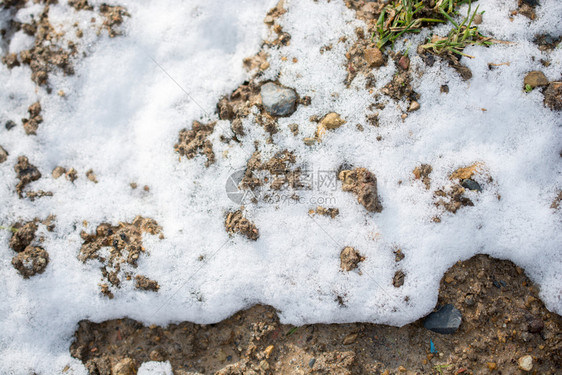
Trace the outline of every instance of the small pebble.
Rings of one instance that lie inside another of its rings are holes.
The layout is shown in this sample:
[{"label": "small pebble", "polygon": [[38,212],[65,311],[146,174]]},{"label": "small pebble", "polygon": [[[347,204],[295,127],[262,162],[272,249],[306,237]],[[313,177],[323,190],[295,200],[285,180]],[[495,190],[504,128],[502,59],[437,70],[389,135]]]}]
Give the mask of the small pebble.
[{"label": "small pebble", "polygon": [[316,361],[315,357],[314,359],[313,357],[309,362],[309,367],[311,367],[311,369],[314,365]]},{"label": "small pebble", "polygon": [[533,360],[531,356],[530,355],[526,355],[520,358],[519,357],[518,364],[519,368],[524,371],[529,372],[532,370],[533,366]]},{"label": "small pebble", "polygon": [[10,130],[14,128],[15,126],[16,128],[16,123],[14,121],[10,120],[8,120],[5,124],[5,128],[8,130]]}]

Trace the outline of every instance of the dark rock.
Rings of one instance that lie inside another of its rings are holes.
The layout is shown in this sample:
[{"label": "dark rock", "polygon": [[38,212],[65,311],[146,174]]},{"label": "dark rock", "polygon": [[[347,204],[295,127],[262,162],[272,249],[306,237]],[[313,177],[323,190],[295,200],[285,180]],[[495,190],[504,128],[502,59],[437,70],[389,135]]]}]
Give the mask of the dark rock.
[{"label": "dark rock", "polygon": [[482,190],[481,186],[475,181],[471,179],[466,179],[462,180],[461,186],[465,188],[466,189],[481,192]]},{"label": "dark rock", "polygon": [[14,121],[10,120],[8,120],[5,124],[5,128],[8,130],[10,130],[14,128],[15,126],[16,128],[16,123]]},{"label": "dark rock", "polygon": [[446,334],[452,334],[459,328],[462,321],[462,313],[451,304],[447,304],[439,309],[439,310],[428,315],[424,321],[424,327],[427,329],[437,333]]},{"label": "dark rock", "polygon": [[535,317],[534,317],[528,321],[527,330],[532,333],[539,333],[544,327],[544,323],[541,318]]},{"label": "dark rock", "polygon": [[272,82],[269,82],[261,86],[261,92],[262,102],[266,111],[273,116],[288,116],[295,112],[297,97],[296,92],[292,89],[281,86]]},{"label": "dark rock", "polygon": [[521,0],[521,2],[533,7],[536,6],[540,5],[538,0]]}]

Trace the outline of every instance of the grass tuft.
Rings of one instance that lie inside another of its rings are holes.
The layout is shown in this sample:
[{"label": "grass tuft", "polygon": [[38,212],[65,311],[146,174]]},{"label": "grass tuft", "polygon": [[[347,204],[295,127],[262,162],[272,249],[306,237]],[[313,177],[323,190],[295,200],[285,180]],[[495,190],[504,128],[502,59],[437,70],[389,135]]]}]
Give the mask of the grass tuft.
[{"label": "grass tuft", "polygon": [[448,14],[441,9],[442,15],[448,19],[454,26],[454,27],[445,38],[434,35],[429,43],[422,45],[421,47],[439,55],[444,54],[456,54],[471,58],[474,57],[463,53],[464,48],[471,45],[478,45],[487,46],[492,45],[494,41],[492,38],[486,37],[480,34],[477,27],[473,25],[473,21],[478,11],[478,7],[471,14],[471,5],[469,1],[469,7],[467,15],[460,24],[456,23]]},{"label": "grass tuft", "polygon": [[375,30],[372,35],[371,41],[380,49],[389,43],[393,45],[397,39],[406,33],[416,33],[421,32],[421,26],[452,21],[450,14],[456,14],[456,9],[460,4],[469,3],[470,0],[438,0],[433,8],[428,7],[424,0],[393,0],[390,4],[386,5],[380,15],[377,21]]}]

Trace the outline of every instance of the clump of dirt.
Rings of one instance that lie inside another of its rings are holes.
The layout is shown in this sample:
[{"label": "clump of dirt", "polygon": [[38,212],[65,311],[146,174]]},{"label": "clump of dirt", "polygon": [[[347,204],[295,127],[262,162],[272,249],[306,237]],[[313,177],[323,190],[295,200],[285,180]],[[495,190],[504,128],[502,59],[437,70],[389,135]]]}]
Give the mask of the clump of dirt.
[{"label": "clump of dirt", "polygon": [[[74,182],[78,177],[78,171],[74,168],[67,169],[61,166],[57,166],[52,172],[52,178],[57,179],[64,175],[69,182]],[[86,174],[89,180],[90,180],[97,183],[97,181],[94,175],[92,170],[89,170]]]},{"label": "clump of dirt", "polygon": [[405,278],[405,273],[401,270],[397,270],[399,271],[396,271],[394,276],[393,279],[393,285],[395,288],[399,288],[400,287],[404,284]]},{"label": "clump of dirt", "polygon": [[347,246],[341,251],[340,256],[340,267],[342,271],[348,272],[353,270],[357,268],[360,262],[364,261],[365,257],[361,256],[357,250],[352,247]]},{"label": "clump of dirt", "polygon": [[[120,223],[114,227],[108,223],[101,223],[96,229],[95,233],[89,234],[84,231],[80,232],[83,240],[78,259],[85,263],[89,260],[98,260],[101,264],[102,280],[109,282],[100,284],[101,289],[103,294],[110,298],[114,297],[113,291],[120,286],[123,279],[132,280],[132,272],[121,271],[121,267],[124,263],[136,269],[138,260],[146,251],[142,243],[142,236],[144,232],[152,235],[161,234],[161,228],[154,219],[137,216],[132,223]],[[158,284],[143,276],[137,277],[137,288],[154,291],[158,291]]]},{"label": "clump of dirt", "polygon": [[38,169],[34,165],[30,164],[28,158],[25,156],[20,156],[17,163],[14,168],[17,175],[17,177],[20,181],[16,186],[16,190],[20,199],[23,198],[23,192],[26,186],[32,182],[37,180],[41,178],[41,174]]},{"label": "clump of dirt", "polygon": [[523,355],[532,355],[533,371],[542,374],[558,374],[562,362],[561,317],[548,311],[538,297],[538,288],[527,278],[522,270],[509,261],[497,260],[485,255],[478,255],[468,260],[456,263],[444,276],[440,286],[438,305],[452,304],[462,312],[462,324],[455,333],[446,336],[423,328],[423,319],[400,328],[366,323],[344,324],[315,324],[298,327],[280,324],[274,308],[257,305],[217,324],[201,325],[185,322],[164,327],[143,325],[131,319],[119,319],[96,323],[84,320],[79,323],[70,350],[71,355],[84,363],[91,374],[109,375],[121,364],[126,364],[133,371],[143,363],[151,360],[170,361],[175,374],[201,373],[235,374],[283,374],[302,373],[325,374],[371,374],[411,373],[476,374],[493,372],[508,374],[520,373],[517,362]]},{"label": "clump of dirt", "polygon": [[247,163],[245,173],[240,183],[241,189],[248,189],[254,191],[259,188],[266,186],[274,190],[281,190],[284,186],[294,190],[302,189],[306,187],[301,181],[301,175],[302,171],[300,167],[295,167],[296,157],[292,151],[284,150],[277,153],[267,161],[263,162],[261,152],[255,151]]},{"label": "clump of dirt", "polygon": [[518,0],[518,12],[531,20],[535,20],[536,19],[536,15],[535,8],[539,5],[539,1],[537,0]]},{"label": "clump of dirt", "polygon": [[420,166],[416,167],[413,171],[416,180],[421,180],[422,182],[425,186],[427,190],[429,190],[431,185],[431,178],[428,176],[431,174],[432,170],[432,166],[427,164],[421,164]]},{"label": "clump of dirt", "polygon": [[241,210],[239,210],[232,212],[228,212],[225,221],[225,228],[228,233],[233,234],[241,234],[247,237],[248,239],[256,241],[259,237],[259,231],[255,224],[246,218],[244,216]]},{"label": "clump of dirt", "polygon": [[68,5],[69,5],[75,9],[78,10],[93,10],[93,8],[88,2],[88,0],[68,0]]},{"label": "clump of dirt", "polygon": [[344,170],[340,171],[338,177],[342,182],[342,190],[354,193],[356,195],[358,202],[366,208],[370,212],[381,212],[383,208],[378,196],[376,176],[365,168],[356,168],[352,170]]},{"label": "clump of dirt", "polygon": [[37,102],[28,107],[29,118],[23,118],[22,123],[25,131],[27,135],[36,135],[39,124],[43,122],[42,116],[40,115],[41,111],[41,106],[39,102]]},{"label": "clump of dirt", "polygon": [[91,181],[91,182],[98,183],[97,177],[92,169],[91,169],[87,171],[86,174],[87,179]]},{"label": "clump of dirt", "polygon": [[199,155],[205,155],[207,159],[204,166],[208,167],[215,162],[215,154],[213,150],[213,143],[207,138],[214,132],[215,123],[203,124],[197,121],[194,121],[191,130],[184,129],[180,131],[178,143],[174,145],[174,150],[182,156],[186,156],[188,159],[192,159]]},{"label": "clump of dirt", "polygon": [[285,0],[280,0],[275,7],[269,10],[264,20],[264,23],[269,26],[272,31],[274,32],[275,38],[269,41],[265,41],[264,44],[270,46],[286,46],[290,45],[291,35],[288,33],[283,31],[282,27],[277,23],[277,19],[281,16],[286,13],[286,9],[284,7]]},{"label": "clump of dirt", "polygon": [[37,218],[31,221],[24,223],[19,222],[14,224],[11,228],[14,232],[10,240],[9,245],[12,250],[18,253],[12,260],[12,264],[24,278],[28,278],[43,272],[47,266],[49,261],[49,257],[48,252],[36,244],[43,241],[43,237],[36,241],[36,233],[38,229],[38,223],[45,225],[48,231],[54,231],[54,216],[49,216],[46,220],[41,221]]},{"label": "clump of dirt", "polygon": [[26,279],[35,275],[43,273],[49,262],[49,255],[43,248],[35,246],[27,246],[24,250],[12,258],[12,264],[25,279]]},{"label": "clump of dirt", "polygon": [[100,14],[105,18],[103,24],[102,29],[105,29],[108,33],[108,35],[112,38],[116,36],[122,35],[122,33],[118,28],[123,22],[125,17],[130,17],[130,15],[124,7],[116,5],[101,4],[99,8]]},{"label": "clump of dirt", "polygon": [[544,104],[552,110],[558,111],[562,111],[562,82],[550,82],[550,83],[544,92]]},{"label": "clump of dirt", "polygon": [[310,210],[309,213],[310,215],[317,214],[323,216],[328,216],[333,219],[339,215],[339,209],[337,208],[326,208],[321,206],[317,206],[316,210]]},{"label": "clump of dirt", "polygon": [[35,220],[25,223],[26,224],[17,223],[12,227],[17,230],[12,236],[10,240],[9,245],[12,250],[16,252],[21,252],[33,242],[35,238],[35,234],[38,228]]},{"label": "clump of dirt", "polygon": [[157,292],[158,291],[160,287],[157,281],[150,279],[145,276],[141,275],[137,275],[135,278],[136,282],[135,287],[138,289]]},{"label": "clump of dirt", "polygon": [[[435,204],[439,207],[442,207],[446,210],[452,213],[456,213],[461,208],[467,206],[473,206],[474,204],[471,199],[464,195],[467,190],[482,191],[481,186],[473,178],[473,176],[481,171],[483,167],[480,163],[475,163],[467,167],[460,168],[454,171],[449,177],[452,183],[450,185],[439,188],[434,193],[435,197],[439,197]],[[440,222],[438,218],[435,222]],[[490,177],[488,181],[492,181]]]},{"label": "clump of dirt", "polygon": [[46,85],[49,73],[56,69],[62,70],[64,74],[72,75],[74,72],[71,62],[71,57],[77,53],[76,45],[72,42],[67,42],[65,47],[64,33],[56,31],[50,23],[49,19],[50,1],[43,1],[44,7],[38,19],[33,19],[30,24],[23,24],[13,21],[14,32],[21,29],[29,35],[35,37],[35,41],[34,45],[31,49],[20,52],[18,61],[17,56],[7,56],[3,61],[9,68],[21,64],[29,65],[32,72],[31,79],[38,85]]}]

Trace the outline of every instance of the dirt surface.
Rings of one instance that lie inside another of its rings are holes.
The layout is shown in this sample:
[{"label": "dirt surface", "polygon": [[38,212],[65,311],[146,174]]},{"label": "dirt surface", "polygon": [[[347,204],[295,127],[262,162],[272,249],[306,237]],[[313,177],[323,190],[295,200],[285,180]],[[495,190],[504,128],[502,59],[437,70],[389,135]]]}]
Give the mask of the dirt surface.
[{"label": "dirt surface", "polygon": [[257,190],[262,187],[266,187],[275,191],[279,191],[283,188],[288,188],[293,191],[305,188],[305,186],[301,181],[301,175],[302,171],[300,167],[296,166],[296,157],[292,151],[284,150],[276,153],[273,157],[265,161],[262,160],[262,154],[258,151],[254,152],[247,163],[245,173],[240,183],[240,188],[244,189],[248,189],[256,192],[255,197],[259,197],[265,200],[271,199],[270,192],[263,194],[258,194]]},{"label": "dirt surface", "polygon": [[[113,298],[115,290],[120,287],[121,282],[131,280],[133,275],[131,268],[136,268],[138,260],[146,251],[142,242],[143,233],[154,235],[161,234],[161,229],[155,220],[138,216],[130,223],[120,223],[114,226],[107,223],[101,223],[91,235],[82,230],[81,235],[83,242],[77,259],[85,263],[90,260],[98,260],[101,264],[102,282],[100,286],[102,293],[109,298]],[[157,282],[140,275],[136,275],[136,288],[144,290],[157,291],[159,287]]]},{"label": "dirt surface", "polygon": [[544,104],[551,109],[558,111],[562,111],[562,82],[551,82],[548,86],[544,92]]},{"label": "dirt surface", "polygon": [[259,237],[259,231],[255,224],[243,216],[243,211],[239,210],[237,211],[228,213],[225,220],[225,228],[228,233],[233,234],[240,234],[246,236],[248,239],[256,241]]},{"label": "dirt surface", "polygon": [[364,168],[356,168],[352,170],[344,170],[340,171],[338,176],[342,183],[342,190],[345,191],[352,192],[357,198],[358,202],[366,208],[370,212],[381,212],[383,208],[378,196],[377,187],[377,180],[374,174]]},{"label": "dirt surface", "polygon": [[180,156],[185,156],[189,159],[193,159],[198,155],[205,155],[207,159],[204,166],[208,167],[215,162],[215,155],[212,143],[208,138],[214,132],[215,123],[203,124],[194,120],[191,130],[184,129],[180,131],[178,143],[174,146],[174,150],[180,154]]},{"label": "dirt surface", "polygon": [[91,374],[115,374],[115,368],[128,363],[131,375],[141,363],[152,360],[170,361],[176,375],[192,373],[210,374],[524,374],[518,367],[518,360],[527,355],[531,355],[534,374],[556,374],[562,371],[562,318],[547,310],[538,297],[537,288],[525,275],[523,271],[510,262],[479,255],[468,260],[456,263],[444,276],[440,287],[438,305],[452,304],[462,312],[462,323],[458,331],[449,335],[435,333],[423,328],[423,319],[400,328],[366,323],[344,324],[317,324],[298,327],[280,324],[274,309],[266,306],[255,306],[217,324],[201,325],[185,322],[164,327],[154,326],[147,327],[131,319],[120,319],[97,323],[82,320],[78,325],[70,350],[72,355],[85,363]]}]

